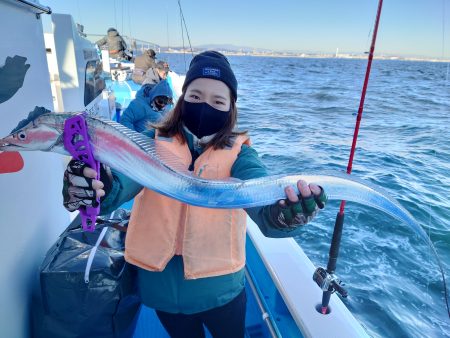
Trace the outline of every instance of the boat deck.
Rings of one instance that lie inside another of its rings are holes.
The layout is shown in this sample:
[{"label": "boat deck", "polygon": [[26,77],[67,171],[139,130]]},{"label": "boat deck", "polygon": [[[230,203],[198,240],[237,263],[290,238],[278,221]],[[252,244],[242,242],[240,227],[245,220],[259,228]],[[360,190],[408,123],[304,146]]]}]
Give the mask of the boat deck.
[{"label": "boat deck", "polygon": [[[272,281],[248,235],[247,238],[247,266],[254,278],[253,281],[261,293],[263,300],[266,304],[269,315],[275,323],[279,332],[280,336],[294,338],[299,337],[303,337],[280,295]],[[246,337],[259,338],[271,337],[269,329],[263,319],[255,297],[248,282],[246,284],[247,302],[246,325]],[[169,336],[165,331],[155,314],[154,310],[142,307],[140,313],[134,336],[134,338],[169,338]],[[208,332],[207,337],[212,337]]]}]

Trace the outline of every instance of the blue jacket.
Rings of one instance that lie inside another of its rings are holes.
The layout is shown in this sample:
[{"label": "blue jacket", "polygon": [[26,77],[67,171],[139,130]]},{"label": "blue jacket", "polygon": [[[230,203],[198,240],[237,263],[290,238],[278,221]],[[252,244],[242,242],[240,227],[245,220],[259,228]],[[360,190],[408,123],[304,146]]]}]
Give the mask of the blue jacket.
[{"label": "blue jacket", "polygon": [[120,123],[129,128],[138,132],[141,132],[149,128],[146,126],[151,122],[158,122],[172,106],[168,106],[162,111],[155,111],[151,105],[152,101],[158,96],[166,96],[172,98],[173,96],[169,83],[165,80],[164,80],[153,86],[150,85],[144,86],[137,92],[136,97],[125,110],[120,119]]}]

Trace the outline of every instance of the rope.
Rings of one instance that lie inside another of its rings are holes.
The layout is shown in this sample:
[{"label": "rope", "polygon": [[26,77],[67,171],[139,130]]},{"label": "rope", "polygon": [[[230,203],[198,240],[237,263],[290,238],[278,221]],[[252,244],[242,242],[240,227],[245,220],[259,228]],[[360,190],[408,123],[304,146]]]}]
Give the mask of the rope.
[{"label": "rope", "polygon": [[85,269],[84,279],[85,283],[89,283],[89,276],[92,265],[96,252],[108,230],[108,227],[104,227],[101,232],[95,244],[92,248],[88,257],[87,263]]},{"label": "rope", "polygon": [[186,64],[185,51],[185,49],[183,29],[183,23],[184,25],[184,29],[186,30],[186,34],[188,39],[190,50],[192,57],[194,56],[194,55],[190,38],[187,26],[182,9],[180,0],[178,0],[178,4],[180,12],[180,21],[182,34],[183,46],[183,51],[185,66],[185,72],[187,68]]},{"label": "rope", "polygon": [[180,1],[178,1],[180,16],[181,33],[182,37],[183,54],[185,69],[185,73],[187,70],[186,59],[185,50],[184,33],[183,29],[182,16],[182,10],[181,6]]},{"label": "rope", "polygon": [[192,56],[194,56],[189,34],[183,12],[181,7],[180,0],[178,0],[178,2],[180,9],[181,17],[182,21],[184,24],[184,26],[188,40],[191,53]]}]

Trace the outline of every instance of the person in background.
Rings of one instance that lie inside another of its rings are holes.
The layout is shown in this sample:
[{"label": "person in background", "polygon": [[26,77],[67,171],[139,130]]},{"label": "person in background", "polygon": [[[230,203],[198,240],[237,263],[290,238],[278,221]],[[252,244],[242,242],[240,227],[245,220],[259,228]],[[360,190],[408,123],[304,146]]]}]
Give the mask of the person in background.
[{"label": "person in background", "polygon": [[[136,195],[127,232],[125,255],[127,261],[138,267],[138,286],[143,305],[154,309],[162,324],[172,338],[203,338],[205,325],[214,338],[243,338],[245,334],[246,297],[245,290],[245,255],[246,213],[253,219],[266,237],[291,237],[301,233],[303,225],[310,221],[328,200],[322,187],[299,180],[296,189],[290,185],[285,188],[286,198],[271,205],[246,209],[213,209],[197,207],[183,203],[142,187],[125,176],[114,171],[103,170],[99,180],[95,180],[96,172],[81,162],[72,161],[66,170],[63,194],[66,208],[71,212],[80,206],[91,206],[97,195],[102,198],[101,213],[108,213]],[[192,174],[203,179],[226,179],[231,177],[243,180],[267,176],[268,172],[250,142],[247,132],[236,129],[237,117],[237,81],[226,56],[214,51],[197,54],[191,62],[183,87],[183,92],[173,110],[147,134],[154,139],[156,152],[162,154],[173,153]]]},{"label": "person in background", "polygon": [[156,67],[156,60],[155,62],[156,54],[153,49],[148,49],[141,55],[135,57],[134,64],[134,68],[132,76],[132,79],[135,83],[140,84],[144,81],[146,73],[148,69]]},{"label": "person in background", "polygon": [[165,69],[166,75],[170,70],[169,64],[165,61],[161,60],[157,62],[160,63],[164,66],[164,71]]},{"label": "person in background", "polygon": [[138,91],[134,100],[132,100],[120,118],[120,123],[129,128],[138,132],[142,132],[148,129],[148,125],[150,122],[154,123],[160,120],[172,106],[173,102],[173,96],[172,91],[167,81],[164,80],[155,85],[146,84]]},{"label": "person in background", "polygon": [[166,79],[169,69],[167,62],[163,61],[158,61],[155,67],[150,69],[146,72],[145,77],[142,83],[143,85],[146,84],[154,84],[158,83],[162,80]]},{"label": "person in background", "polygon": [[106,45],[108,48],[109,54],[111,58],[120,59],[125,59],[125,51],[127,48],[127,44],[119,33],[115,28],[109,28],[107,32],[107,36],[104,37],[98,41],[96,43],[99,48],[102,49],[102,47]]}]

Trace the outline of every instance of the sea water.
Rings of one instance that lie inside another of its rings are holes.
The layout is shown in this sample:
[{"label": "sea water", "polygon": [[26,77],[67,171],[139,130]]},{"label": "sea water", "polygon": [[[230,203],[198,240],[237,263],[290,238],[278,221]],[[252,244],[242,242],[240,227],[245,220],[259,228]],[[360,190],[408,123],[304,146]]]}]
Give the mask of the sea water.
[{"label": "sea water", "polygon": [[[374,60],[367,92],[352,174],[384,188],[412,214],[429,235],[440,257],[450,284],[450,85],[446,79],[447,63],[388,60]],[[239,83],[238,96],[239,128],[249,131],[253,145],[272,174],[290,174],[328,170],[346,171],[367,62],[356,59],[324,59],[229,56]],[[393,218],[374,209],[348,202],[345,211],[345,221],[336,273],[345,283],[350,296],[342,300],[373,337],[450,337],[450,322],[445,305],[441,276],[430,248],[409,228]],[[315,265],[326,267],[335,218],[339,206],[339,202],[330,202],[304,230],[296,240]],[[168,61],[172,69],[183,74],[191,58],[187,55],[159,55]]]}]

